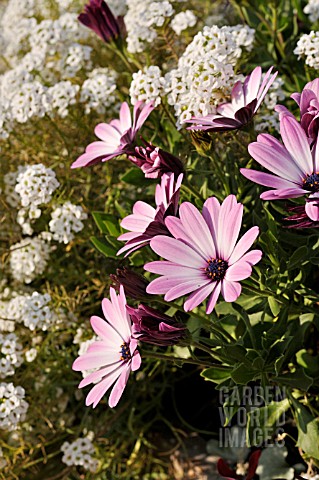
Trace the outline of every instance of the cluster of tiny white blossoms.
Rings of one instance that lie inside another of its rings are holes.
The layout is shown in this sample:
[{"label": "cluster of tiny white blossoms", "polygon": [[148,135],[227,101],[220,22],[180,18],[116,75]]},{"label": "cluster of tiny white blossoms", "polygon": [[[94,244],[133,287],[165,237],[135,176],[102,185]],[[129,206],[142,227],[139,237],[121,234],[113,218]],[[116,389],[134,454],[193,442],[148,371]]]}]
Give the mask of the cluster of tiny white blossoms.
[{"label": "cluster of tiny white blossoms", "polygon": [[170,24],[171,27],[177,35],[180,35],[182,31],[190,27],[196,26],[197,18],[194,13],[190,10],[186,10],[181,12],[176,15],[175,15]]},{"label": "cluster of tiny white blossoms", "polygon": [[79,438],[71,443],[65,441],[60,448],[63,453],[62,461],[69,466],[82,466],[84,469],[94,473],[98,467],[98,461],[93,455],[95,452],[94,446],[91,440],[87,438]]},{"label": "cluster of tiny white blossoms", "polygon": [[151,100],[154,104],[156,108],[161,102],[161,96],[164,92],[165,80],[159,67],[157,66],[150,66],[143,69],[133,74],[133,78],[130,87],[130,94],[131,102],[134,106],[137,101],[151,102]]},{"label": "cluster of tiny white blossoms", "polygon": [[17,337],[13,332],[8,334],[0,334],[0,377],[3,378],[7,376],[13,375],[15,372],[15,368],[20,366],[23,362],[22,349],[22,345],[18,342]]},{"label": "cluster of tiny white blossoms", "polygon": [[319,19],[319,0],[309,0],[308,4],[305,6],[303,12],[310,16],[309,17],[310,21],[314,23],[315,22]]},{"label": "cluster of tiny white blossoms", "polygon": [[13,172],[9,172],[5,174],[3,178],[4,182],[4,192],[6,201],[10,206],[14,208],[18,206],[20,204],[21,200],[21,199],[20,195],[16,192],[15,188],[17,181],[18,175],[23,172],[25,171],[26,167],[21,165],[19,165],[17,170]]},{"label": "cluster of tiny white blossoms", "polygon": [[48,88],[47,93],[50,102],[51,108],[50,116],[56,112],[62,118],[66,117],[69,113],[68,107],[75,104],[77,101],[77,95],[80,89],[79,85],[72,84],[70,80],[66,80],[57,83],[51,87]]},{"label": "cluster of tiny white blossoms", "polygon": [[46,241],[38,237],[27,237],[19,242],[11,246],[10,261],[10,265],[11,273],[14,279],[20,282],[31,283],[36,277],[44,272],[48,263],[51,248]]},{"label": "cluster of tiny white blossoms", "polygon": [[54,209],[51,215],[52,220],[49,223],[49,228],[52,235],[53,240],[66,244],[70,242],[74,237],[74,233],[80,232],[83,229],[84,225],[82,221],[83,220],[87,219],[87,215],[81,206],[73,204],[69,201],[64,204],[59,206]]},{"label": "cluster of tiny white blossoms", "polygon": [[206,27],[194,37],[179,60],[177,68],[172,70],[165,75],[166,91],[168,95],[168,103],[174,106],[178,126],[193,116],[204,116],[216,113],[216,106],[226,99],[235,81],[242,78],[235,74],[234,68],[244,49],[251,50],[254,42],[254,30],[243,25],[218,27],[214,25],[210,27]]},{"label": "cluster of tiny white blossoms", "polygon": [[305,63],[312,68],[319,69],[319,31],[312,31],[308,34],[303,34],[299,40],[298,40],[296,48],[294,50],[294,54],[300,58],[305,56]]},{"label": "cluster of tiny white blossoms", "polygon": [[117,103],[116,90],[117,86],[116,82],[117,74],[115,71],[108,68],[97,68],[90,72],[87,79],[82,83],[80,98],[80,102],[84,103],[85,113],[89,114],[92,110],[96,110],[99,113],[103,114],[104,113]]},{"label": "cluster of tiny white blossoms", "polygon": [[124,19],[127,32],[127,39],[128,51],[132,53],[136,53],[144,51],[147,46],[147,43],[152,43],[157,37],[156,27],[161,27],[164,23],[166,18],[170,17],[175,13],[170,1],[161,1],[145,0],[142,2],[139,0],[127,0],[127,5],[128,9]]},{"label": "cluster of tiny white blossoms", "polygon": [[24,207],[28,207],[31,205],[38,205],[45,204],[51,201],[53,192],[57,189],[60,184],[56,178],[55,172],[51,169],[46,167],[40,163],[41,164],[29,165],[18,175],[15,190],[20,196],[21,200],[21,205]]},{"label": "cluster of tiny white blossoms", "polygon": [[0,429],[11,431],[15,430],[19,427],[19,423],[25,420],[26,414],[29,404],[24,400],[25,394],[25,390],[20,386],[15,387],[12,383],[0,383]]},{"label": "cluster of tiny white blossoms", "polygon": [[115,16],[124,16],[127,10],[127,1],[125,0],[107,0],[107,4],[112,11]]}]

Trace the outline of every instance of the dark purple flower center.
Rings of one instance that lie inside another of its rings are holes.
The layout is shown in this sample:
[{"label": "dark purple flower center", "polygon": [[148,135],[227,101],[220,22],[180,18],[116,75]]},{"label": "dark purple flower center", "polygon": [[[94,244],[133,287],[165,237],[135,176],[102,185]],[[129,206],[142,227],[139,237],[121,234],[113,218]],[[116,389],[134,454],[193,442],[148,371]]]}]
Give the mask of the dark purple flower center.
[{"label": "dark purple flower center", "polygon": [[314,193],[319,192],[319,172],[315,172],[317,173],[307,174],[307,175],[303,180],[303,188]]},{"label": "dark purple flower center", "polygon": [[224,278],[226,271],[228,267],[228,262],[224,260],[220,259],[213,259],[215,258],[208,260],[208,265],[205,270],[208,277],[212,279],[214,281],[220,281]]},{"label": "dark purple flower center", "polygon": [[127,361],[131,359],[131,355],[129,345],[128,343],[124,343],[121,345],[121,349],[120,353],[121,355],[120,359],[124,361]]}]

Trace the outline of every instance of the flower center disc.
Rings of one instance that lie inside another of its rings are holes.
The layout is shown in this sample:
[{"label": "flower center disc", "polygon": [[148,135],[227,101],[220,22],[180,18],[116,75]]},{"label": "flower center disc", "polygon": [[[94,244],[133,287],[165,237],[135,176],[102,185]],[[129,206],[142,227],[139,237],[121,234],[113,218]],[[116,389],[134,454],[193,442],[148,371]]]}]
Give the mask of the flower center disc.
[{"label": "flower center disc", "polygon": [[224,278],[226,271],[228,267],[228,262],[224,260],[220,259],[212,259],[208,260],[208,265],[205,270],[208,277],[212,279],[214,281],[220,281]]},{"label": "flower center disc", "polygon": [[131,359],[130,349],[128,344],[127,343],[123,343],[121,346],[121,350],[120,353],[121,355],[120,359],[124,361],[127,361]]},{"label": "flower center disc", "polygon": [[314,193],[319,192],[319,172],[317,172],[310,175],[307,175],[306,178],[303,179],[303,188]]}]

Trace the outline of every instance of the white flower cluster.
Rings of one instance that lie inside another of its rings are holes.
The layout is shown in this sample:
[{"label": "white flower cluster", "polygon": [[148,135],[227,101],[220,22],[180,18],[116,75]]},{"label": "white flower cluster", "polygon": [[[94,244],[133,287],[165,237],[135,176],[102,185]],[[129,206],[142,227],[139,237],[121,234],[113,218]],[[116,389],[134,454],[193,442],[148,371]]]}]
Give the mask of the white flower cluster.
[{"label": "white flower cluster", "polygon": [[0,334],[0,377],[3,378],[7,376],[13,375],[15,372],[15,368],[20,366],[23,362],[22,349],[22,345],[17,341],[17,337],[13,332],[8,334]]},{"label": "white flower cluster", "polygon": [[254,30],[243,25],[218,27],[215,25],[211,27],[206,27],[194,37],[179,60],[177,68],[167,73],[165,77],[169,103],[175,107],[175,114],[178,118],[177,125],[181,126],[184,121],[189,119],[193,116],[203,116],[215,113],[217,105],[226,99],[235,81],[242,77],[235,75],[234,67],[242,54],[243,49],[251,50],[254,40]]},{"label": "white flower cluster", "polygon": [[143,69],[133,74],[133,78],[130,87],[130,92],[131,102],[134,106],[136,102],[140,100],[146,102],[153,101],[156,108],[161,102],[161,96],[164,92],[165,80],[162,76],[160,68],[157,66],[150,66]]},{"label": "white flower cluster", "polygon": [[18,427],[19,422],[25,421],[26,414],[29,404],[24,400],[25,394],[25,390],[20,386],[14,387],[13,383],[0,383],[0,429],[11,431],[16,430]]},{"label": "white flower cluster", "polygon": [[29,295],[28,294],[22,295],[18,295],[9,301],[7,307],[9,318],[14,320],[17,322],[23,322],[24,325],[32,331],[37,330],[47,331],[50,327],[59,323],[63,314],[59,309],[56,313],[50,305],[51,297],[49,294],[42,294],[36,291]]},{"label": "white flower cluster", "polygon": [[6,200],[9,205],[14,208],[18,206],[20,204],[21,200],[20,195],[16,192],[15,188],[17,181],[18,175],[23,172],[24,172],[26,168],[27,167],[19,165],[17,171],[11,172],[6,173],[3,178],[5,187],[4,188],[4,192]]},{"label": "white flower cluster", "polygon": [[94,446],[89,438],[79,438],[71,443],[65,441],[60,448],[63,453],[62,461],[69,466],[82,466],[84,469],[94,473],[98,467],[98,461],[93,455],[95,452]]},{"label": "white flower cluster", "polygon": [[82,230],[84,226],[82,220],[87,219],[87,214],[84,212],[82,207],[78,205],[75,205],[68,201],[64,204],[55,208],[51,215],[52,220],[49,223],[49,227],[52,234],[52,238],[58,242],[67,244],[74,238],[74,234]]},{"label": "white flower cluster", "polygon": [[11,246],[10,263],[11,273],[14,279],[20,282],[31,283],[37,276],[42,274],[46,268],[49,259],[50,251],[50,246],[45,241],[38,237],[28,237]]},{"label": "white flower cluster", "polygon": [[173,18],[170,24],[171,27],[177,35],[180,35],[182,31],[188,28],[189,27],[194,27],[197,21],[197,18],[194,13],[190,10],[186,10],[179,13]]},{"label": "white flower cluster", "polygon": [[154,27],[159,27],[163,25],[166,18],[170,17],[175,13],[170,1],[165,0],[161,1],[145,0],[142,2],[139,0],[127,0],[127,5],[128,9],[124,19],[127,31],[127,37],[128,51],[132,53],[136,53],[144,51],[148,43],[152,43],[158,35]]},{"label": "white flower cluster", "polygon": [[261,107],[261,112],[256,117],[255,123],[255,127],[256,131],[261,132],[267,130],[275,130],[279,133],[280,129],[279,114],[273,110],[277,104],[285,99],[285,94],[283,88],[284,83],[282,79],[277,76],[265,97]]},{"label": "white flower cluster", "polygon": [[294,50],[294,54],[299,56],[299,60],[301,57],[305,57],[305,63],[312,68],[319,69],[319,31],[312,31],[308,34],[303,34],[299,40],[298,40],[296,48]]},{"label": "white flower cluster", "polygon": [[56,113],[63,118],[67,116],[69,112],[68,107],[76,103],[76,96],[79,91],[80,87],[77,85],[73,84],[68,80],[57,83],[51,87],[47,88],[47,94],[51,107],[51,115]]},{"label": "white flower cluster", "polygon": [[112,11],[112,13],[116,16],[124,16],[126,12],[127,8],[127,4],[126,0],[107,0],[107,4]]},{"label": "white flower cluster", "polygon": [[41,164],[30,165],[24,168],[22,172],[18,174],[15,190],[20,196],[22,206],[27,207],[37,205],[45,204],[51,201],[53,193],[60,184],[57,180],[55,172],[51,169],[46,167],[40,163]]},{"label": "white flower cluster", "polygon": [[308,4],[305,6],[303,12],[310,16],[309,17],[309,18],[312,23],[316,22],[319,18],[319,0],[309,0]]},{"label": "white flower cluster", "polygon": [[117,75],[115,71],[108,68],[96,68],[89,74],[87,79],[82,83],[81,91],[80,102],[84,103],[85,109],[85,113],[89,114],[91,110],[95,110],[99,113],[103,114],[113,106],[117,101],[115,93],[117,87],[116,83]]},{"label": "white flower cluster", "polygon": [[85,67],[86,70],[90,70],[92,66],[91,57],[92,48],[88,46],[82,45],[78,43],[72,43],[69,47],[64,58],[62,59],[62,63],[61,70],[64,69],[64,74],[69,77],[74,77],[78,71]]}]

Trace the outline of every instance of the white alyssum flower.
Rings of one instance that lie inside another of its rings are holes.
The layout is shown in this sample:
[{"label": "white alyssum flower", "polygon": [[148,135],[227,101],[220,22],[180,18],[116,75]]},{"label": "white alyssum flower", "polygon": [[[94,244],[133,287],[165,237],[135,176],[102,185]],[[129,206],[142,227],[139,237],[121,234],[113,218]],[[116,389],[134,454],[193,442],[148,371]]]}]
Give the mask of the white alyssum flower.
[{"label": "white alyssum flower", "polygon": [[196,26],[195,25],[197,21],[197,18],[194,13],[190,10],[186,10],[179,13],[175,15],[170,24],[171,27],[177,35],[180,35],[182,31],[190,27]]},{"label": "white alyssum flower", "polygon": [[30,295],[26,294],[22,295],[18,295],[10,300],[8,306],[8,317],[18,323],[22,323],[32,331],[39,330],[46,331],[60,323],[64,317],[64,315],[61,309],[55,311],[52,307],[51,302],[51,296],[46,293],[42,294],[36,291],[35,291]]},{"label": "white alyssum flower", "polygon": [[179,128],[183,122],[193,116],[204,116],[216,113],[216,106],[226,100],[234,83],[242,77],[235,74],[234,68],[244,49],[251,50],[254,39],[254,30],[242,25],[218,27],[215,25],[211,27],[206,27],[194,37],[179,60],[178,67],[165,75],[166,85],[165,89],[168,94],[168,103],[174,106]]},{"label": "white alyssum flower", "polygon": [[91,440],[87,438],[79,438],[72,442],[64,442],[61,447],[61,450],[63,453],[62,461],[69,466],[82,466],[84,469],[94,473],[98,467],[98,463],[97,459],[93,456],[95,452],[94,446]]},{"label": "white alyssum flower", "polygon": [[23,362],[22,349],[22,345],[18,341],[17,337],[13,332],[8,334],[0,334],[0,377],[3,378],[7,376],[13,375],[15,372],[15,368],[20,366]]},{"label": "white alyssum flower", "polygon": [[133,78],[131,83],[130,90],[131,103],[134,105],[138,101],[150,102],[151,100],[154,104],[156,108],[161,102],[161,96],[164,92],[165,80],[162,76],[161,69],[157,66],[150,66],[138,71],[138,72],[133,73]]},{"label": "white alyssum flower", "polygon": [[74,43],[68,47],[65,58],[62,61],[61,72],[63,69],[65,75],[69,77],[74,77],[78,71],[82,69],[86,70],[90,70],[92,66],[91,57],[92,48],[88,46],[82,45],[78,43]]},{"label": "white alyssum flower", "polygon": [[19,173],[15,190],[21,196],[21,205],[24,207],[45,204],[51,201],[53,192],[57,189],[60,184],[56,178],[55,172],[51,169],[46,167],[42,164],[36,164],[34,165],[30,165],[25,168],[23,172]]},{"label": "white alyssum flower", "polygon": [[24,400],[25,396],[25,390],[20,386],[15,387],[12,383],[0,383],[0,429],[3,429],[9,431],[17,430],[19,427],[19,423],[25,420],[27,409],[28,411],[29,404]]},{"label": "white alyssum flower", "polygon": [[79,85],[72,84],[69,80],[59,82],[52,86],[47,89],[47,97],[51,107],[51,111],[48,113],[52,114],[56,113],[63,118],[67,116],[69,112],[68,107],[76,103],[76,97],[78,92],[80,88]]},{"label": "white alyssum flower", "polygon": [[124,16],[127,10],[127,4],[126,0],[107,0],[107,3],[110,8],[115,16]]},{"label": "white alyssum flower", "polygon": [[36,348],[31,348],[25,352],[25,357],[27,362],[33,362],[37,356],[37,352],[38,353]]},{"label": "white alyssum flower", "polygon": [[319,69],[319,31],[312,31],[308,34],[303,34],[298,41],[295,49],[293,54],[298,55],[299,59],[301,58],[305,58],[305,63],[311,67],[315,69]]},{"label": "white alyssum flower", "polygon": [[263,101],[263,106],[267,106],[265,107],[270,110],[274,110],[275,106],[280,102],[281,102],[285,99],[285,95],[284,91],[282,87],[284,86],[284,82],[278,75],[268,91]]},{"label": "white alyssum flower", "polygon": [[11,120],[14,120],[20,123],[24,123],[33,117],[43,117],[47,111],[47,101],[46,94],[47,88],[38,81],[24,83],[11,99]]},{"label": "white alyssum flower", "polygon": [[24,172],[26,170],[26,166],[24,166],[20,165],[16,171],[6,173],[3,178],[5,186],[4,188],[4,192],[6,200],[6,201],[10,206],[14,208],[18,207],[21,202],[21,198],[18,192],[15,191],[15,188],[19,174]]},{"label": "white alyssum flower", "polygon": [[309,0],[308,4],[305,6],[303,12],[310,16],[309,17],[309,18],[312,23],[316,22],[319,18],[319,0]]},{"label": "white alyssum flower", "polygon": [[151,26],[161,27],[164,23],[166,18],[170,17],[174,14],[174,10],[170,2],[165,0],[159,2],[154,0],[150,5],[145,17],[146,25],[150,27]]},{"label": "white alyssum flower", "polygon": [[41,216],[42,213],[40,208],[38,208],[35,206],[30,205],[30,207],[28,208],[22,208],[18,210],[17,215],[17,223],[21,226],[22,232],[25,235],[32,235],[33,231],[32,224],[33,221]]},{"label": "white alyssum flower", "polygon": [[85,113],[89,114],[91,110],[96,110],[97,112],[102,114],[106,112],[109,108],[117,103],[116,91],[117,85],[116,86],[117,74],[114,70],[107,68],[96,68],[89,74],[87,79],[83,83],[81,87],[80,102],[84,104]]},{"label": "white alyssum flower", "polygon": [[53,211],[51,215],[51,220],[49,223],[49,228],[52,234],[52,238],[58,242],[68,244],[74,237],[74,233],[77,233],[83,229],[84,225],[82,221],[83,220],[87,219],[87,215],[81,206],[72,204],[70,201],[68,201],[62,205],[56,207]]},{"label": "white alyssum flower", "polygon": [[280,127],[279,116],[277,112],[273,111],[269,112],[271,113],[265,113],[261,114],[258,118],[256,116],[255,129],[256,131],[261,132],[267,131],[270,130],[274,130],[280,133]]},{"label": "white alyssum flower", "polygon": [[35,278],[43,273],[47,266],[50,254],[51,247],[44,241],[37,237],[28,237],[11,246],[10,261],[11,274],[15,280],[26,283],[31,283]]}]

